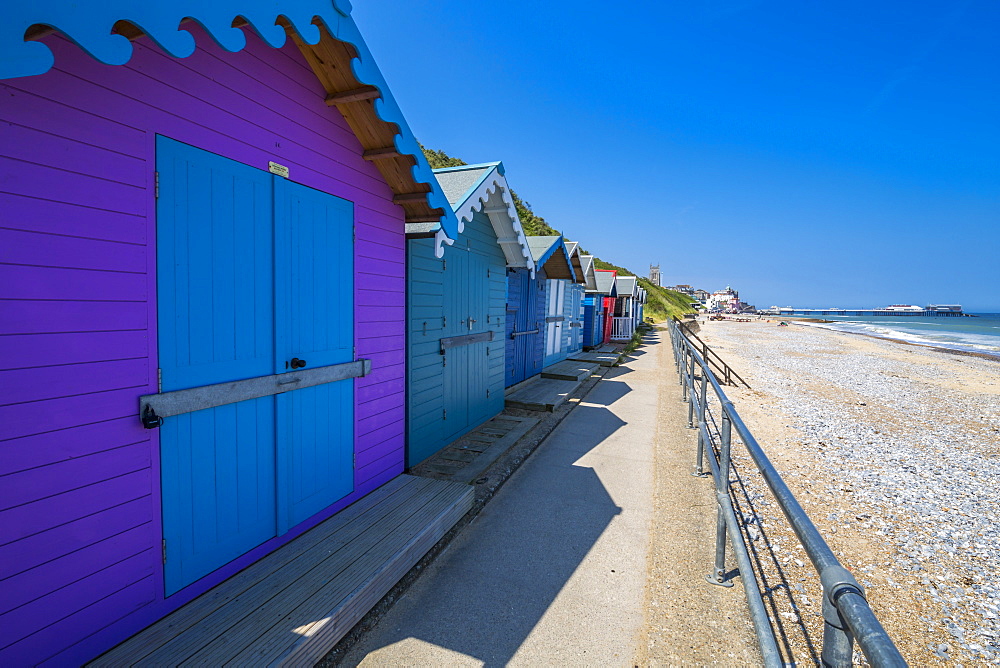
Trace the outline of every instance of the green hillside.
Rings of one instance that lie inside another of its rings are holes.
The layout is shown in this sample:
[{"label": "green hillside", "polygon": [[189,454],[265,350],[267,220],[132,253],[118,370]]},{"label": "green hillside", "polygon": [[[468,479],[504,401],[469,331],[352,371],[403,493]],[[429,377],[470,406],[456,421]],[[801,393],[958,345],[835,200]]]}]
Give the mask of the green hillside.
[{"label": "green hillside", "polygon": [[[661,322],[673,316],[695,312],[689,305],[691,298],[687,295],[652,285],[647,279],[639,277],[639,285],[647,291],[647,303],[644,310],[644,316],[653,318],[656,322]],[[560,232],[548,224],[542,217],[535,214],[529,203],[521,199],[512,189],[512,197],[525,234],[532,236],[559,236]],[[433,169],[461,166],[468,164],[460,159],[452,157],[442,151],[421,147],[430,165]],[[617,271],[619,275],[632,276],[637,275],[628,269],[605,261],[595,256],[594,264],[596,269],[607,269]],[[582,247],[581,252],[588,254]]]},{"label": "green hillside", "polygon": [[640,277],[638,281],[641,287],[647,291],[647,302],[644,308],[644,316],[653,318],[657,322],[661,322],[673,317],[679,317],[686,313],[694,313],[695,309],[690,306],[693,298],[682,293],[655,286],[646,279]]}]

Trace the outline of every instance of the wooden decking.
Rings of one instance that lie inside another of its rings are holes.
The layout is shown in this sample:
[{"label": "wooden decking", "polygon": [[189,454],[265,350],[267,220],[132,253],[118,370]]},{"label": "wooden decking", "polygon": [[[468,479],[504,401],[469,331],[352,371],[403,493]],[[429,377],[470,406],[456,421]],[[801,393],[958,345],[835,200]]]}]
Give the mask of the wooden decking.
[{"label": "wooden decking", "polygon": [[321,524],[98,658],[91,666],[150,665],[312,665],[329,651],[471,507],[475,489],[466,485],[405,475],[401,475]]},{"label": "wooden decking", "polygon": [[595,363],[610,367],[619,361],[619,354],[612,352],[608,353],[598,352],[578,352],[570,355],[568,359],[573,361]]},{"label": "wooden decking", "polygon": [[552,412],[569,398],[582,382],[578,380],[562,380],[538,377],[530,382],[520,385],[512,392],[506,395],[505,405],[509,408],[517,408],[527,410]]},{"label": "wooden decking", "polygon": [[580,362],[568,359],[552,365],[544,369],[541,374],[542,378],[548,378],[560,380],[566,380],[581,381],[589,377],[598,370],[599,365],[595,363]]},{"label": "wooden decking", "polygon": [[410,472],[416,475],[430,475],[430,477],[440,477],[455,482],[470,484],[484,472],[505,452],[538,423],[539,419],[506,415],[500,414],[451,443],[429,460],[415,467]]}]

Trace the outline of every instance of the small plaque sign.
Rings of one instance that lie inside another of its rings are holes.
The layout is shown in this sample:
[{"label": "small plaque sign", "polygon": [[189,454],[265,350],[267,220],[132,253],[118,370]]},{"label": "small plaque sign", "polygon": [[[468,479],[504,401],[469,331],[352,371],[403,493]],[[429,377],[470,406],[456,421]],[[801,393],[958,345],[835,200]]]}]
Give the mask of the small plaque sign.
[{"label": "small plaque sign", "polygon": [[284,178],[289,178],[289,168],[285,166],[279,164],[269,160],[268,167],[268,171],[273,174],[277,175]]}]

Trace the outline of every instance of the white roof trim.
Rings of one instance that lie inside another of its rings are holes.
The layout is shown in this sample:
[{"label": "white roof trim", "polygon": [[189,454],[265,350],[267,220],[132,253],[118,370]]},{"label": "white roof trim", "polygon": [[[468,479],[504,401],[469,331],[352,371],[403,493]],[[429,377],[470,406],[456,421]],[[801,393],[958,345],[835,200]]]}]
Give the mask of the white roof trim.
[{"label": "white roof trim", "polygon": [[443,229],[439,229],[436,233],[434,238],[435,240],[434,252],[436,258],[442,258],[444,254],[444,245],[446,244],[450,246],[454,244],[454,240],[450,238],[444,233]]},{"label": "white roof trim", "polygon": [[[483,211],[488,217],[496,233],[507,262],[508,267],[529,269],[533,279],[535,275],[535,265],[532,256],[505,178],[495,166],[474,192],[467,196],[455,211],[460,233],[464,230],[465,222],[471,221],[476,212]],[[486,207],[488,201],[498,197],[502,206]],[[449,245],[454,241],[446,240]],[[510,243],[513,238],[517,243]]]}]

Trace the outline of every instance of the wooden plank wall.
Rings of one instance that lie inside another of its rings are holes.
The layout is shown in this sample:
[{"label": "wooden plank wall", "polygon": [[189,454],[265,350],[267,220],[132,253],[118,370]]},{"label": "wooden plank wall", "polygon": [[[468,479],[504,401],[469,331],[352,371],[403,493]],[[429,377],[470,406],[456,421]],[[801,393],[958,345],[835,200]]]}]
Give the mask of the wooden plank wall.
[{"label": "wooden plank wall", "polygon": [[160,535],[158,442],[155,431],[142,430],[136,416],[138,395],[156,391],[154,137],[158,133],[266,170],[269,159],[289,167],[292,180],[355,202],[357,234],[355,290],[357,355],[372,359],[373,374],[356,382],[356,492],[321,515],[325,517],[403,471],[404,438],[404,246],[402,212],[376,168],[361,158],[361,146],[340,114],[324,104],[324,92],[293,43],[272,50],[248,30],[248,49],[231,55],[195,28],[199,50],[187,59],[172,59],[143,38],[129,66],[100,65],[63,38],[50,37],[57,67],[45,75],[0,83],[0,132],[4,151],[0,161],[0,454],[0,665],[74,664],[96,655],[318,521],[319,516],[165,601],[163,597]]},{"label": "wooden plank wall", "polygon": [[[505,316],[506,282],[505,258],[488,217],[480,212],[467,222],[459,240],[452,246],[446,246],[443,261],[434,257],[432,239],[412,239],[407,242],[409,270],[408,314],[409,344],[408,440],[411,454],[407,463],[412,466],[427,458],[416,453],[433,453],[502,410],[504,403]],[[440,337],[467,333],[457,320],[443,325],[446,293],[461,295],[463,290],[468,290],[466,278],[453,271],[454,263],[444,270],[444,262],[458,253],[468,253],[470,248],[485,260],[489,268],[487,317],[477,331],[488,329],[494,331],[494,341],[485,345],[489,350],[487,368],[490,397],[486,402],[470,402],[471,409],[467,420],[442,419],[445,397],[443,360],[440,350]]]}]

